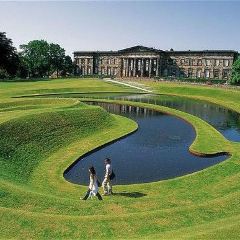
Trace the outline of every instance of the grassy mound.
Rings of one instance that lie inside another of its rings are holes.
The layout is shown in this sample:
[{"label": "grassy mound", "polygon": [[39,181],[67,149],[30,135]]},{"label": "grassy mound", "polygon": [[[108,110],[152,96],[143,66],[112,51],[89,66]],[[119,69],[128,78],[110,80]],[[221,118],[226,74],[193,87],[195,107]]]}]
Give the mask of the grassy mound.
[{"label": "grassy mound", "polygon": [[51,107],[49,108],[61,107],[65,107],[71,105],[73,105],[78,103],[78,101],[69,99],[64,99],[60,100],[56,99],[41,99],[27,100],[23,100],[19,99],[16,101],[10,101],[0,102],[0,112],[10,111],[21,110],[37,109],[42,108],[46,108]]},{"label": "grassy mound", "polygon": [[31,115],[11,120],[0,125],[0,133],[1,137],[0,142],[0,154],[1,174],[1,178],[26,183],[31,175],[34,168],[43,160],[62,147],[78,139],[89,135],[98,130],[106,127],[110,127],[114,124],[114,120],[112,116],[102,109],[98,107],[81,107],[83,108],[69,109]]},{"label": "grassy mound", "polygon": [[[109,114],[99,108],[87,106],[70,99],[46,100],[26,100],[31,102],[26,103],[21,99],[17,100],[10,106],[3,106],[7,102],[14,101],[9,97],[37,93],[88,92],[132,91],[132,90],[96,80],[71,80],[67,79],[47,82],[17,83],[3,83],[0,92],[2,108],[13,110],[0,112],[0,155],[1,159],[0,168],[0,218],[1,238],[34,239],[59,239],[63,238],[74,239],[85,238],[104,239],[114,238],[183,239],[237,239],[239,232],[240,209],[239,204],[240,190],[240,144],[228,141],[214,128],[202,120],[189,114],[172,109],[141,103],[130,103],[136,106],[143,106],[175,115],[184,119],[193,125],[196,129],[197,137],[192,145],[191,150],[202,154],[207,153],[228,152],[232,155],[228,160],[199,172],[173,179],[159,182],[114,187],[115,195],[101,202],[96,200],[81,202],[78,198],[85,192],[86,187],[71,184],[63,179],[63,172],[69,165],[81,155],[95,148],[124,135],[136,129],[136,124],[128,119]],[[240,113],[240,105],[237,101],[239,92],[231,90],[215,89],[196,86],[164,84],[145,82],[154,88],[157,93],[183,95],[210,101],[233,108]],[[32,106],[36,105],[35,109],[15,110],[19,102],[19,107]],[[44,103],[40,101],[49,101],[50,104]]]}]

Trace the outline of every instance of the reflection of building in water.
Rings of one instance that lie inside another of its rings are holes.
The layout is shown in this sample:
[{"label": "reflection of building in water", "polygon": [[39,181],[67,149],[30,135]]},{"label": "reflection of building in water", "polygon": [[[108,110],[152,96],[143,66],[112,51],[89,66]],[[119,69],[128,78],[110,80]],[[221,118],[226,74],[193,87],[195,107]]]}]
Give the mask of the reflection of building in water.
[{"label": "reflection of building in water", "polygon": [[122,97],[118,97],[118,99],[129,101],[127,100],[133,100],[138,102],[142,102],[156,105],[160,105],[171,108],[175,109],[195,115],[212,124],[216,127],[220,129],[226,129],[230,127],[236,127],[240,125],[240,118],[238,113],[222,107],[218,105],[211,103],[211,104],[200,100],[188,99],[182,97],[172,96],[156,96],[148,94],[141,94],[137,95],[127,96]]},{"label": "reflection of building in water", "polygon": [[127,114],[129,113],[141,116],[159,115],[162,113],[159,113],[150,109],[133,106],[116,104],[112,103],[93,102],[87,102],[88,104],[100,106],[107,110],[109,112],[116,114]]},{"label": "reflection of building in water", "polygon": [[157,77],[190,78],[221,79],[229,79],[231,74],[232,64],[237,58],[238,52],[230,50],[216,50],[188,51],[172,51],[174,50],[167,51],[141,46],[136,46],[116,51],[78,51],[74,52],[74,59],[77,66],[78,66],[77,71],[79,75],[94,75],[92,74],[107,76],[114,76],[123,78],[148,77],[146,78]]}]

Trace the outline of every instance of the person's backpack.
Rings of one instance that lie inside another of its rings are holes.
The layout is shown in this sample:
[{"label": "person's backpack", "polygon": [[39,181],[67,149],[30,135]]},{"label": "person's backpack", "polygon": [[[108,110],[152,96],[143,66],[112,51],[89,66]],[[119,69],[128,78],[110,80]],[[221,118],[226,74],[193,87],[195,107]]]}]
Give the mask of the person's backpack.
[{"label": "person's backpack", "polygon": [[116,176],[114,172],[113,173],[113,169],[112,172],[109,178],[111,179],[109,180],[113,180]]}]

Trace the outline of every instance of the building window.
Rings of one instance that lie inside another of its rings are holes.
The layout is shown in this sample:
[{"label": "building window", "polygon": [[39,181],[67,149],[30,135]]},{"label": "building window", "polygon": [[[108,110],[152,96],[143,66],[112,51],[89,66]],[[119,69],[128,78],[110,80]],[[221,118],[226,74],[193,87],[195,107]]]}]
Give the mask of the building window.
[{"label": "building window", "polygon": [[187,76],[190,78],[192,77],[192,69],[190,67],[188,70]]},{"label": "building window", "polygon": [[180,64],[183,65],[184,65],[185,61],[185,59],[181,59]]},{"label": "building window", "polygon": [[80,74],[85,75],[85,68],[84,66],[81,70],[82,73]]},{"label": "building window", "polygon": [[107,69],[107,73],[110,77],[111,73],[111,68],[109,66]]},{"label": "building window", "polygon": [[115,58],[113,60],[113,64],[117,64],[115,63],[117,62]]},{"label": "building window", "polygon": [[215,79],[219,79],[219,69],[218,71],[217,69],[213,71],[213,74]]},{"label": "building window", "polygon": [[224,67],[228,67],[229,65],[229,61],[230,60],[226,59],[224,61]]},{"label": "building window", "polygon": [[105,73],[105,68],[101,68],[101,74],[104,75]]},{"label": "building window", "polygon": [[181,68],[179,74],[180,74],[180,78],[181,78],[185,77],[184,68]]},{"label": "building window", "polygon": [[85,64],[85,59],[81,59],[81,64]]},{"label": "building window", "polygon": [[155,59],[154,58],[153,64],[156,65],[157,64],[157,60]]},{"label": "building window", "polygon": [[203,65],[202,64],[202,60],[200,59],[198,59],[197,64],[199,66]]},{"label": "building window", "polygon": [[201,71],[202,70],[198,69],[196,75],[197,78],[201,78]]},{"label": "building window", "polygon": [[90,64],[91,60],[92,59],[87,59],[87,64]]},{"label": "building window", "polygon": [[168,68],[164,69],[163,75],[166,77],[167,75],[168,77],[168,69],[166,69]]},{"label": "building window", "polygon": [[176,77],[176,69],[172,69],[172,76],[175,77]]},{"label": "building window", "polygon": [[186,59],[185,64],[185,65],[189,66],[190,64],[190,59]]},{"label": "building window", "polygon": [[91,67],[89,67],[88,69],[88,73],[90,76],[91,72]]},{"label": "building window", "polygon": [[229,74],[229,70],[224,69],[223,72],[223,78],[226,79],[227,79]]},{"label": "building window", "polygon": [[215,61],[215,66],[219,66],[220,65],[220,61],[221,60],[217,59]]},{"label": "building window", "polygon": [[205,78],[209,78],[210,76],[210,72],[207,68],[205,71]]},{"label": "building window", "polygon": [[211,60],[209,59],[205,59],[205,64],[206,66],[210,66],[211,62]]},{"label": "building window", "polygon": [[117,68],[114,68],[113,70],[113,74],[116,75],[117,75]]},{"label": "building window", "polygon": [[191,59],[189,59],[189,66],[193,66],[192,65],[193,60]]}]

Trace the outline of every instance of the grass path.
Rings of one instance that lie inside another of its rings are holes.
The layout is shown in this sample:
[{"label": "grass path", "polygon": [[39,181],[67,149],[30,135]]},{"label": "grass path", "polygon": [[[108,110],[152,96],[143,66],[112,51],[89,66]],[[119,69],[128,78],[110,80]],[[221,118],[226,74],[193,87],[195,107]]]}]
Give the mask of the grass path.
[{"label": "grass path", "polygon": [[[1,233],[0,238],[35,239],[60,239],[64,238],[73,239],[81,238],[108,239],[116,238],[123,239],[127,238],[168,239],[235,239],[239,236],[240,204],[240,144],[229,141],[210,125],[197,117],[174,109],[142,103],[124,102],[126,104],[145,107],[177,116],[187,121],[195,127],[197,136],[189,150],[201,154],[209,154],[221,152],[227,152],[231,155],[228,160],[198,172],[173,179],[157,182],[124,186],[115,186],[114,190],[117,194],[100,202],[96,200],[82,202],[78,199],[85,192],[85,187],[71,184],[63,179],[63,171],[81,155],[96,147],[129,133],[137,128],[136,123],[128,119],[110,114],[98,107],[89,106],[74,99],[32,99],[10,98],[22,95],[49,93],[80,92],[133,92],[131,88],[96,80],[67,79],[24,83],[0,83],[0,132],[2,137],[0,141],[0,227]],[[151,87],[157,94],[165,94],[182,95],[214,102],[233,109],[240,112],[240,95],[238,91],[196,86],[149,82],[141,82]]]}]

